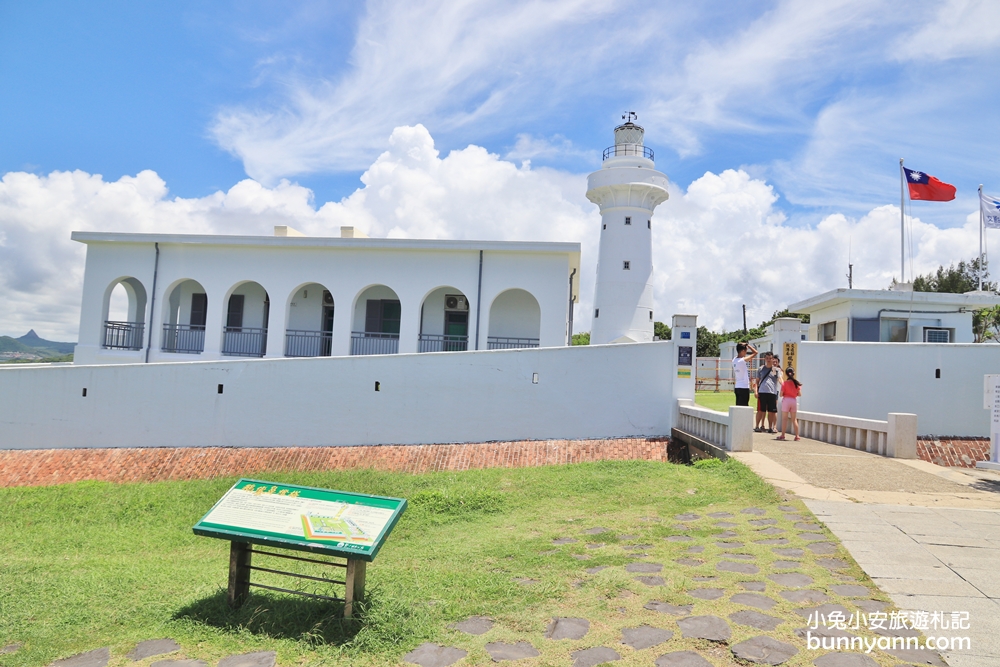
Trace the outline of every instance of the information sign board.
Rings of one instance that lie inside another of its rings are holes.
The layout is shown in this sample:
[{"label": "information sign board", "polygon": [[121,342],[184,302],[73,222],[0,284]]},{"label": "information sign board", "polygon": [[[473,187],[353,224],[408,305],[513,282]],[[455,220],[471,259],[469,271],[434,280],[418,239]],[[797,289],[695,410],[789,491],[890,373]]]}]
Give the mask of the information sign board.
[{"label": "information sign board", "polygon": [[371,562],[406,508],[407,500],[241,478],[192,529],[198,535],[357,559]]},{"label": "information sign board", "polygon": [[988,374],[984,376],[985,385],[984,400],[984,407],[991,410],[990,430],[991,438],[991,448],[990,463],[996,465],[1000,465],[1000,374]]}]

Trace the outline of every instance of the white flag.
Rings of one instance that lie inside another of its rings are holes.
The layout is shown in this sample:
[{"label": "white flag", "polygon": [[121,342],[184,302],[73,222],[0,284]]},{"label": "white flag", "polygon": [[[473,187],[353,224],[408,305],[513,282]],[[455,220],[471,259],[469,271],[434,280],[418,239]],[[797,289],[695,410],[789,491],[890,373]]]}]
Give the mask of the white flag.
[{"label": "white flag", "polygon": [[981,202],[981,209],[985,228],[1000,228],[1000,197],[993,197],[981,192],[980,194]]}]

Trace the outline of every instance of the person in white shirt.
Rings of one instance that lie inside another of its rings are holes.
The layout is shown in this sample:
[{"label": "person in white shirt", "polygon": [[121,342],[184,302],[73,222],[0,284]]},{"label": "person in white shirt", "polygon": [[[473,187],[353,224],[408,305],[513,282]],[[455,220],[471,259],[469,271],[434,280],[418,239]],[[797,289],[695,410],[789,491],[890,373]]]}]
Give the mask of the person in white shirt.
[{"label": "person in white shirt", "polygon": [[750,394],[750,378],[749,374],[748,361],[752,360],[757,354],[757,350],[749,343],[738,343],[736,347],[737,356],[732,361],[734,374],[736,402],[736,406],[748,406]]}]

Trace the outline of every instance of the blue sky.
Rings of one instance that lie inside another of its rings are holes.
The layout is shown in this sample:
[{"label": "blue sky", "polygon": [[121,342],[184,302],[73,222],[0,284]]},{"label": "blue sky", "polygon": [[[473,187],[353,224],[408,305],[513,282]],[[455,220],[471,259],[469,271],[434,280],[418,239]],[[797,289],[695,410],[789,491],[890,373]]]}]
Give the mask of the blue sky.
[{"label": "blue sky", "polygon": [[[530,168],[580,210],[579,240],[588,248],[587,223],[596,215],[577,190],[611,140],[611,129],[625,110],[636,110],[658,164],[686,198],[693,183],[733,170],[750,178],[724,181],[737,190],[765,183],[771,194],[735,197],[746,205],[712,233],[738,235],[758,224],[813,231],[832,216],[843,216],[848,227],[899,201],[898,158],[958,187],[958,200],[944,204],[914,203],[912,212],[925,226],[914,260],[916,272],[973,255],[977,248],[934,233],[968,225],[979,183],[1000,194],[1000,160],[996,160],[1000,94],[994,83],[1000,52],[1000,5],[969,1],[896,3],[871,1],[651,3],[593,0],[494,3],[426,1],[418,2],[0,3],[0,174],[36,176],[40,191],[51,192],[53,171],[102,175],[98,189],[149,170],[164,182],[134,226],[171,224],[195,231],[218,231],[213,222],[157,218],[152,208],[175,198],[202,201],[251,177],[269,192],[287,180],[315,211],[365,191],[361,178],[389,148],[394,129],[423,125],[442,159],[471,145],[482,147],[499,161]],[[11,306],[56,298],[59,276],[43,266],[60,264],[30,244],[24,225],[47,215],[9,183],[0,192],[0,227],[9,257],[31,280],[0,274]],[[395,234],[503,235],[456,217],[429,229],[412,221],[376,219],[372,229]],[[72,317],[38,309],[0,322],[0,333],[30,324],[72,336]],[[701,306],[707,322],[732,326],[730,307],[707,297],[686,303]],[[892,278],[889,251],[869,261],[872,288]],[[756,304],[764,318],[795,295],[781,292]],[[823,268],[816,289],[838,287],[840,266]],[[67,230],[54,224],[45,228],[61,243]],[[101,219],[82,217],[75,223],[102,229]],[[851,243],[889,244],[881,235]],[[686,302],[666,299],[665,310]]]}]

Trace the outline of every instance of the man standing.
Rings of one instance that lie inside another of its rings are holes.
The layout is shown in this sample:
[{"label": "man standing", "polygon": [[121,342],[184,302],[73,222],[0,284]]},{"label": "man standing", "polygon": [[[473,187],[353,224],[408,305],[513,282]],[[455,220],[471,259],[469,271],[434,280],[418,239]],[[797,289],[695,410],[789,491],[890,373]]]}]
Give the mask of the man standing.
[{"label": "man standing", "polygon": [[[757,371],[757,383],[758,405],[766,413],[768,425],[767,433],[775,433],[775,425],[777,414],[777,398],[779,387],[779,373],[775,367],[773,354],[769,353],[765,358],[765,364]],[[761,420],[758,432],[763,432],[763,420]]]},{"label": "man standing", "polygon": [[[735,385],[736,406],[748,406],[750,393],[750,379],[749,375],[748,362],[756,356],[757,351],[750,343],[738,343],[736,347],[737,356],[732,360]],[[747,354],[748,347],[751,352]]]}]

